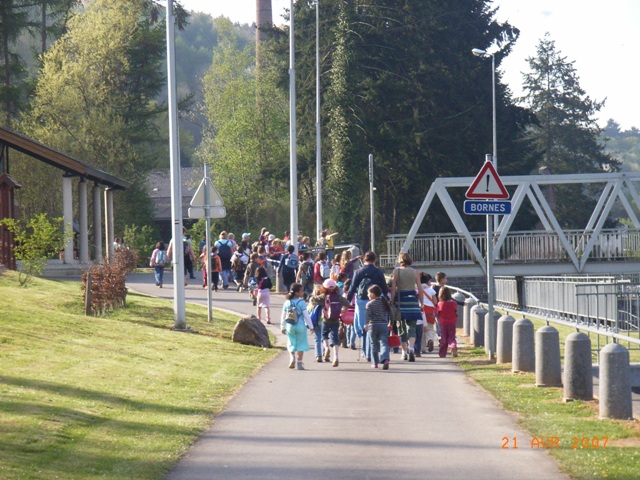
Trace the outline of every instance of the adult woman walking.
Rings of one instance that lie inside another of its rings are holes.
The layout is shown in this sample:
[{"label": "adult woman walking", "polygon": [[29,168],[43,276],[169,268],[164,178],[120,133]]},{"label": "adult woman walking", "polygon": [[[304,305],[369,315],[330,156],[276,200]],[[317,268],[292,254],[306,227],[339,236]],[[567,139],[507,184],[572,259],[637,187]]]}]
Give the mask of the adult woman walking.
[{"label": "adult woman walking", "polygon": [[392,276],[391,296],[394,302],[401,312],[401,321],[398,327],[402,342],[403,358],[407,359],[411,362],[415,362],[415,355],[414,346],[416,335],[416,323],[422,317],[423,291],[420,280],[420,274],[410,266],[412,263],[412,259],[408,253],[402,252],[398,258],[399,267],[394,270]]},{"label": "adult woman walking", "polygon": [[313,325],[309,314],[306,308],[306,304],[303,298],[304,294],[304,290],[302,285],[298,283],[293,283],[287,297],[287,299],[283,305],[280,328],[282,333],[287,335],[287,348],[290,353],[290,359],[289,368],[293,369],[304,370],[303,359],[304,352],[309,350],[307,329],[313,330]]}]

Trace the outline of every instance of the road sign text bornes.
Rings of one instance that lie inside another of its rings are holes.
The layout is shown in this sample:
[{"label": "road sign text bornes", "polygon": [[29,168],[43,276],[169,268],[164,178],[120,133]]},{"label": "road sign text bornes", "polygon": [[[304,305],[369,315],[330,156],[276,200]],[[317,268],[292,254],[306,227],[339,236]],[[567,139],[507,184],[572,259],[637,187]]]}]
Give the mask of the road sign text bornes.
[{"label": "road sign text bornes", "polygon": [[464,213],[468,215],[506,215],[511,214],[511,201],[486,201],[468,200],[464,202]]}]

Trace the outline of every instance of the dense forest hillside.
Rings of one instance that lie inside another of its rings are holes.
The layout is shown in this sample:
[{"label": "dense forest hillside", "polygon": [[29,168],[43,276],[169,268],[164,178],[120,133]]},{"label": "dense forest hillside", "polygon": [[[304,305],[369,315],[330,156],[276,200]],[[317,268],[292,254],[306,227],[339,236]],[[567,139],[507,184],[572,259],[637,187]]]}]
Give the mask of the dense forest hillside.
[{"label": "dense forest hillside", "polygon": [[610,119],[603,131],[603,141],[608,152],[622,163],[623,170],[640,171],[640,130],[635,127],[625,130],[621,130],[619,125],[615,120]]}]

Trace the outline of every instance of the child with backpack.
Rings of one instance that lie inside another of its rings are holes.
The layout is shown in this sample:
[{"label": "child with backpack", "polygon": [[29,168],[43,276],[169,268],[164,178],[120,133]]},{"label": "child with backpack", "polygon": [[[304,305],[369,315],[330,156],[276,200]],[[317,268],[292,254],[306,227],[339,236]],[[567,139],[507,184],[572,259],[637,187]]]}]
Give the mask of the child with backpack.
[{"label": "child with backpack", "polygon": [[158,241],[156,245],[154,250],[150,258],[150,266],[154,268],[154,272],[156,285],[160,288],[162,288],[163,282],[163,277],[164,267],[167,260],[167,254],[165,250],[164,242]]},{"label": "child with backpack", "polygon": [[243,245],[241,244],[236,251],[232,256],[232,270],[234,273],[233,280],[237,287],[238,292],[242,289],[243,285],[243,281],[247,266],[249,262],[249,256],[245,253]]},{"label": "child with backpack", "polygon": [[322,337],[325,349],[324,354],[324,361],[329,363],[331,355],[331,351],[333,348],[333,367],[338,367],[339,363],[339,337],[340,315],[343,311],[346,311],[350,304],[348,300],[340,295],[338,289],[336,282],[330,279],[326,279],[323,283],[320,289],[320,295],[312,297],[312,302],[323,306],[322,315]]},{"label": "child with backpack", "polygon": [[302,284],[305,294],[305,298],[309,298],[313,294],[314,284],[314,265],[309,252],[305,252],[302,256],[303,260],[300,264],[296,278],[296,282]]},{"label": "child with backpack", "polygon": [[314,342],[316,361],[318,363],[323,363],[322,350],[323,345],[322,336],[322,315],[323,305],[317,302],[318,297],[322,294],[320,285],[316,285],[313,291],[313,295],[310,298],[307,308],[312,322],[314,335]]},{"label": "child with backpack", "polygon": [[382,289],[377,285],[371,285],[368,290],[369,301],[366,306],[366,310],[367,322],[365,327],[368,333],[368,337],[370,342],[372,368],[378,368],[378,364],[382,362],[384,371],[389,369],[389,348],[388,344],[389,328],[389,317],[391,313],[391,308],[388,299],[382,295]]},{"label": "child with backpack", "polygon": [[211,280],[211,285],[215,292],[218,290],[219,276],[220,272],[222,269],[220,257],[219,258],[217,247],[211,247],[211,275],[207,274],[206,246],[205,246],[201,255],[200,256],[200,260],[203,264],[203,288],[207,288],[209,279]]},{"label": "child with backpack", "polygon": [[281,257],[277,271],[278,274],[282,274],[283,285],[288,292],[291,285],[296,281],[296,277],[299,266],[299,262],[298,257],[295,253],[295,247],[291,245],[288,246],[285,254]]},{"label": "child with backpack", "polygon": [[290,291],[287,295],[287,299],[283,305],[280,328],[281,332],[287,336],[287,349],[290,353],[290,359],[289,368],[293,369],[304,370],[303,359],[304,352],[309,350],[307,329],[312,330],[313,326],[309,314],[306,309],[306,304],[303,299],[304,291],[301,284],[293,283]]},{"label": "child with backpack", "polygon": [[272,287],[272,283],[264,267],[260,267],[256,270],[257,292],[257,316],[258,320],[262,321],[261,314],[263,309],[265,310],[266,318],[266,324],[271,324],[270,319],[270,290]]},{"label": "child with backpack", "polygon": [[439,356],[442,358],[446,357],[448,347],[451,347],[451,353],[453,357],[457,357],[456,327],[457,321],[457,303],[452,297],[450,289],[446,286],[442,286],[438,294],[439,301],[437,307],[437,317],[441,330],[441,335],[439,351]]},{"label": "child with backpack", "polygon": [[331,271],[331,267],[326,259],[326,254],[323,252],[319,252],[317,256],[315,261],[314,268],[314,275],[313,279],[315,284],[322,284],[325,280],[330,278]]}]

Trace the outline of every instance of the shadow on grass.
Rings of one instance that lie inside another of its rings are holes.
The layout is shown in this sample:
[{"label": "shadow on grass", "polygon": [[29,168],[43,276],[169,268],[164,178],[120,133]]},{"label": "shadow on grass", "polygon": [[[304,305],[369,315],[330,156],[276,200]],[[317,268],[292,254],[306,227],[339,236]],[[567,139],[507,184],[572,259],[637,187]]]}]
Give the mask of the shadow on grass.
[{"label": "shadow on grass", "polygon": [[184,408],[173,405],[169,405],[147,402],[142,402],[121,396],[99,391],[86,389],[52,382],[0,375],[0,384],[14,386],[46,392],[77,399],[86,399],[101,402],[115,406],[119,406],[134,409],[141,411],[150,410],[163,413],[192,415],[201,414],[207,414],[209,411],[202,409]]}]

